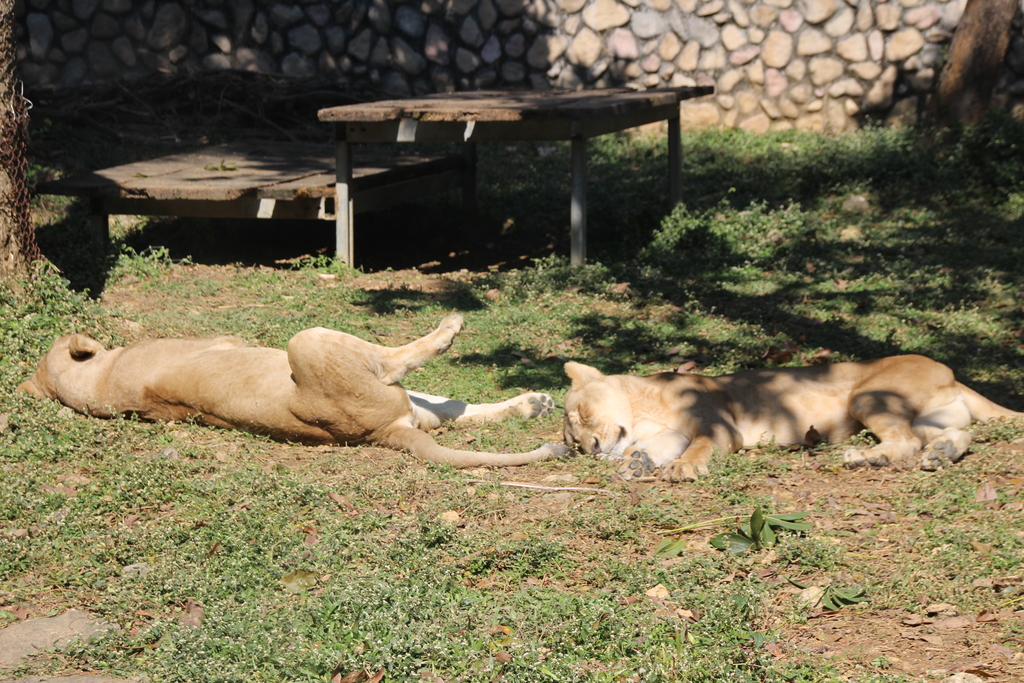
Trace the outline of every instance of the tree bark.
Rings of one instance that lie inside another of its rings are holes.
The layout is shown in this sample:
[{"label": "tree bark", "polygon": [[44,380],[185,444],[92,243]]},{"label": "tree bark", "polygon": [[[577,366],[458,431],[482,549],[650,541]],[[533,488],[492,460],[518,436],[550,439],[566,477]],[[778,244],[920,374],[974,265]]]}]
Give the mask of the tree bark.
[{"label": "tree bark", "polygon": [[950,44],[948,59],[940,74],[935,99],[935,119],[940,125],[948,126],[954,123],[980,123],[984,118],[1009,45],[1012,21],[1018,5],[1018,0],[968,0],[963,16]]},{"label": "tree bark", "polygon": [[29,197],[27,189],[25,148],[27,117],[25,104],[15,72],[16,50],[14,0],[0,0],[0,280],[24,278],[28,275],[30,262],[39,255],[29,220]]}]

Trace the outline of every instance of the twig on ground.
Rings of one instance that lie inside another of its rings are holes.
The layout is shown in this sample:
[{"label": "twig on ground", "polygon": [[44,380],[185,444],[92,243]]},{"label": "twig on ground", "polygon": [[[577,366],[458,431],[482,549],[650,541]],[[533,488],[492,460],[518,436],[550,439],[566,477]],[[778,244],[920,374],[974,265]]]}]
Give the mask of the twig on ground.
[{"label": "twig on ground", "polygon": [[518,482],[503,481],[499,482],[479,479],[463,480],[470,484],[486,484],[500,486],[516,487],[549,491],[568,491],[592,493],[609,495],[615,498],[618,494],[609,490],[581,487],[554,487]]}]

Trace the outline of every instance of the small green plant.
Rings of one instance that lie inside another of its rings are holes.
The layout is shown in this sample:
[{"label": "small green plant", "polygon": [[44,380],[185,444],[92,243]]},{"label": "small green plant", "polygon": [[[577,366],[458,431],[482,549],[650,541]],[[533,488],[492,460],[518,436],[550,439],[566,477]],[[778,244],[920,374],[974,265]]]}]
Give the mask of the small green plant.
[{"label": "small green plant", "polygon": [[727,551],[732,554],[738,555],[752,549],[756,550],[774,546],[777,539],[777,530],[806,531],[813,527],[810,523],[798,521],[805,518],[809,513],[804,512],[767,515],[763,513],[760,507],[755,507],[748,523],[738,528],[736,532],[728,532],[715,536],[710,540],[710,544],[717,549]]},{"label": "small green plant", "polygon": [[232,163],[222,159],[219,164],[213,164],[205,166],[205,170],[212,171],[233,171],[237,170],[236,164]]},{"label": "small green plant", "polygon": [[[814,601],[821,604],[825,609],[836,611],[844,607],[871,600],[862,587],[841,588],[834,584],[829,584],[821,588],[820,597],[815,597]],[[800,583],[791,578],[786,577],[788,581],[798,588],[805,590],[811,587]]]}]

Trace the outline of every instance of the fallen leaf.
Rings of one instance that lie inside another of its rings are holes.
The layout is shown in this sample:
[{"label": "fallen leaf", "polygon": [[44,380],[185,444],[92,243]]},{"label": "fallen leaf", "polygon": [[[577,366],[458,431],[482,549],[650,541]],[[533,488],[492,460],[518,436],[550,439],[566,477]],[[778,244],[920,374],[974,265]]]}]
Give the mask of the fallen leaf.
[{"label": "fallen leaf", "polygon": [[937,621],[933,624],[934,628],[948,630],[964,628],[971,625],[971,620],[962,616],[951,616]]},{"label": "fallen leaf", "polygon": [[341,673],[341,664],[339,663],[332,672],[330,683],[360,683],[366,679],[366,674],[361,670],[355,670],[343,676]]},{"label": "fallen leaf", "polygon": [[975,618],[975,623],[989,623],[998,622],[997,615],[987,610],[982,610]]},{"label": "fallen leaf", "polygon": [[949,603],[937,603],[928,605],[925,609],[925,612],[930,615],[954,616],[959,614],[958,609]]},{"label": "fallen leaf", "polygon": [[999,644],[992,644],[987,648],[990,652],[1011,660],[1014,658],[1015,652],[1005,645]]},{"label": "fallen leaf", "polygon": [[369,678],[368,678],[366,683],[379,683],[385,676],[385,669],[381,668],[379,671]]},{"label": "fallen leaf", "polygon": [[976,588],[987,588],[995,586],[995,581],[990,578],[980,578],[972,581],[972,586]]},{"label": "fallen leaf", "polygon": [[340,494],[332,492],[328,492],[328,497],[333,501],[347,510],[354,513],[356,510],[355,506],[344,496]]},{"label": "fallen leaf", "polygon": [[997,492],[991,482],[987,482],[977,489],[975,502],[984,502],[997,500]]},{"label": "fallen leaf", "polygon": [[201,603],[190,598],[186,601],[185,610],[185,614],[181,615],[178,620],[180,625],[186,627],[195,629],[200,627],[202,623],[204,615],[204,608]]},{"label": "fallen leaf", "polygon": [[499,650],[494,656],[495,660],[503,664],[508,663],[512,661],[511,655],[507,652],[503,650]]},{"label": "fallen leaf", "polygon": [[902,624],[910,626],[918,626],[924,623],[923,618],[918,615],[914,614],[910,614],[902,619],[901,622]]},{"label": "fallen leaf", "polygon": [[304,570],[295,570],[282,576],[280,580],[285,590],[293,594],[297,594],[315,586],[317,578],[315,573]]},{"label": "fallen leaf", "polygon": [[675,372],[678,374],[685,374],[697,368],[697,364],[694,360],[689,360],[677,367]]},{"label": "fallen leaf", "polygon": [[994,553],[994,547],[990,544],[980,542],[972,540],[968,542],[970,546],[974,551],[987,555],[990,555]]},{"label": "fallen leaf", "polygon": [[943,646],[944,642],[941,636],[937,635],[922,634],[918,636],[921,640],[937,646]]},{"label": "fallen leaf", "polygon": [[651,598],[662,599],[668,598],[670,594],[669,590],[664,585],[660,583],[644,592],[646,596]]},{"label": "fallen leaf", "polygon": [[813,609],[820,604],[825,591],[821,586],[810,586],[800,591],[796,599],[803,605],[809,609]]}]

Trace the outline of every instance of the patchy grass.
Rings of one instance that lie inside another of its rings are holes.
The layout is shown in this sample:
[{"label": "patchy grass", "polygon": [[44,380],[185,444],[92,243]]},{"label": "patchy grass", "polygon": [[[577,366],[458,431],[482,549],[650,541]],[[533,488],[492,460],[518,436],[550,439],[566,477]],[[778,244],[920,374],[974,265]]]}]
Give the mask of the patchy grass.
[{"label": "patchy grass", "polygon": [[[13,393],[55,335],[86,329],[107,344],[120,344],[151,336],[237,334],[252,343],[282,347],[298,329],[325,324],[389,346],[423,335],[453,308],[466,316],[467,328],[448,353],[406,379],[410,388],[478,401],[504,399],[525,388],[565,395],[560,360],[571,357],[611,372],[661,372],[691,361],[711,375],[740,368],[867,358],[899,352],[922,352],[953,366],[962,380],[1010,407],[1024,409],[1022,276],[1024,191],[1017,124],[998,120],[934,143],[915,131],[869,130],[837,138],[709,132],[685,137],[687,202],[670,213],[662,203],[663,139],[610,135],[592,146],[591,234],[596,263],[574,270],[561,257],[518,258],[564,250],[567,148],[509,144],[480,155],[484,220],[506,230],[490,248],[467,242],[484,267],[443,272],[448,261],[418,270],[352,270],[317,255],[239,265],[197,257],[175,236],[204,226],[141,219],[120,221],[112,255],[75,250],[83,231],[81,206],[42,200],[36,215],[48,255],[65,273],[44,269],[33,283],[0,294],[0,412],[7,421],[0,437],[0,624],[78,607],[117,623],[121,633],[95,643],[37,655],[10,673],[15,677],[84,671],[146,676],[155,681],[321,681],[359,671],[393,680],[630,681],[920,681],[966,669],[1000,682],[1024,676],[1024,535],[1024,432],[1011,422],[979,426],[970,456],[949,471],[844,471],[838,446],[792,451],[769,447],[714,458],[711,475],[694,485],[624,484],[609,463],[585,457],[504,470],[454,471],[374,447],[300,447],[192,425],[93,420]],[[712,549],[711,537],[747,518],[756,505],[769,512],[809,511],[810,532],[780,535],[775,546],[734,556]],[[493,450],[523,450],[560,437],[560,415],[470,429],[442,428],[435,437],[445,444]],[[798,585],[862,590],[870,599],[833,611],[800,602]],[[654,552],[669,530],[683,527],[681,551],[668,558]],[[298,570],[312,573],[312,586],[290,590],[280,579]],[[422,209],[428,223],[455,209],[442,197]],[[36,137],[43,152],[64,140],[52,128]]]}]

